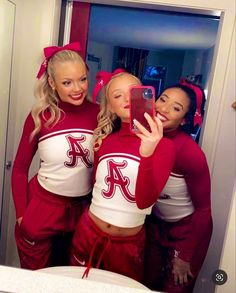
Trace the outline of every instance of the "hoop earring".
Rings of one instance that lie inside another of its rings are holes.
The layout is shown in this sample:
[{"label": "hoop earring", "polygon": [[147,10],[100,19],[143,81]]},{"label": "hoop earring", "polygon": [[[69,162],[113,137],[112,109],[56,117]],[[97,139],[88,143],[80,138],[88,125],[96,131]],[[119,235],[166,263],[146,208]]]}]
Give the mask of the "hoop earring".
[{"label": "hoop earring", "polygon": [[180,124],[182,126],[186,125],[187,123],[185,119],[184,118]]},{"label": "hoop earring", "polygon": [[117,114],[115,113],[111,113],[111,120],[113,121],[117,118]]}]

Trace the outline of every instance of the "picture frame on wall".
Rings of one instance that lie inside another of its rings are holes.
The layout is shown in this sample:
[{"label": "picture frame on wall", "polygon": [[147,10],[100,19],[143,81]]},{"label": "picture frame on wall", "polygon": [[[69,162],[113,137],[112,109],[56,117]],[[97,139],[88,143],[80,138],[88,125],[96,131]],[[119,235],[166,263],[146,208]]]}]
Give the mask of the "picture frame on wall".
[{"label": "picture frame on wall", "polygon": [[146,65],[144,69],[144,73],[142,79],[143,86],[144,85],[149,85],[154,87],[156,92],[156,96],[159,96],[163,90],[165,86],[165,83],[167,71],[167,67],[158,65]]}]

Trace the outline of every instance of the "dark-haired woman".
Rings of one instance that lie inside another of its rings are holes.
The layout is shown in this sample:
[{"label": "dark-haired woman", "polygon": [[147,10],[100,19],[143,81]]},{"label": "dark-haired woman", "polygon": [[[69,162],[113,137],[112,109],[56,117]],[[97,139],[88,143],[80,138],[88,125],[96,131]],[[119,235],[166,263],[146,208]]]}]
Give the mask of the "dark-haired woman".
[{"label": "dark-haired woman", "polygon": [[[164,136],[170,139],[174,142],[176,149],[176,160],[170,176],[165,187],[153,208],[152,215],[146,220],[147,232],[145,274],[145,284],[154,290],[160,290],[170,293],[180,293],[192,292],[196,279],[205,258],[209,244],[212,232],[212,223],[210,193],[210,177],[207,162],[204,154],[199,146],[188,133],[190,133],[194,127],[202,125],[202,110],[205,99],[204,94],[201,88],[186,81],[182,80],[179,84],[168,88],[162,93],[156,102],[156,115],[162,121],[164,130]],[[149,189],[146,194],[154,199],[155,181],[150,179]],[[138,180],[136,188],[138,191],[141,186],[141,180]],[[142,174],[139,174],[140,178],[142,178]]]}]

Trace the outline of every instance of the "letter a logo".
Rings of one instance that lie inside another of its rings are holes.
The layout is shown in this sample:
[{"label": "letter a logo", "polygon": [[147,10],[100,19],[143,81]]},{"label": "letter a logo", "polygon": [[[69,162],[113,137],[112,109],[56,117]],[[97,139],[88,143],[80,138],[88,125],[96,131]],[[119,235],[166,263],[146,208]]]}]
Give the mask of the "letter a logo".
[{"label": "letter a logo", "polygon": [[112,198],[115,194],[116,188],[119,188],[122,194],[127,201],[131,202],[135,202],[135,197],[130,192],[128,188],[130,181],[128,177],[123,175],[121,171],[121,169],[123,169],[127,166],[128,162],[124,160],[123,162],[118,163],[113,160],[108,160],[107,162],[108,172],[109,176],[106,176],[105,181],[108,186],[108,190],[102,190],[102,193],[104,197],[108,198]]},{"label": "letter a logo", "polygon": [[93,165],[89,158],[90,151],[88,149],[84,149],[82,145],[82,144],[86,139],[87,138],[83,135],[80,136],[82,137],[74,137],[70,135],[67,135],[66,138],[68,142],[70,148],[67,152],[67,156],[69,157],[70,161],[71,162],[65,162],[64,165],[71,168],[76,167],[78,163],[78,160],[81,159],[81,160],[87,168],[92,168]]}]

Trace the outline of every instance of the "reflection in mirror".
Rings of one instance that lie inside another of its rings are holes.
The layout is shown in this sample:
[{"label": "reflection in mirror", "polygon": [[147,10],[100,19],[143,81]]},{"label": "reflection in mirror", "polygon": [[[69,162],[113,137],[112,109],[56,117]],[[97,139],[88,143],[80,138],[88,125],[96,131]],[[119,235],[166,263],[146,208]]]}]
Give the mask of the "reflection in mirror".
[{"label": "reflection in mirror", "polygon": [[11,167],[11,162],[5,162],[6,142],[8,120],[9,106],[10,91],[11,77],[11,65],[12,61],[13,39],[14,30],[15,14],[15,4],[7,0],[0,0],[0,18],[1,22],[0,27],[0,67],[1,71],[0,86],[0,107],[1,111],[0,120],[0,182],[0,248],[0,262],[3,263],[5,262],[5,253],[6,245],[7,229],[7,225],[4,225],[4,220],[5,220],[3,206],[4,186],[4,174],[6,169]]},{"label": "reflection in mirror", "polygon": [[[163,86],[167,86],[177,81],[180,75],[200,75],[203,86],[207,84],[219,22],[220,17],[171,12],[123,7],[100,5],[92,4],[90,17],[87,54],[103,57],[102,69],[109,70],[122,65],[130,70],[140,78],[144,76],[146,66],[167,66],[167,71]],[[110,15],[105,19],[104,15]],[[120,21],[120,15],[122,15],[122,21]],[[140,65],[139,60],[143,60]]]},{"label": "reflection in mirror", "polygon": [[[116,7],[92,4],[90,16],[88,40],[87,56],[94,56],[101,61],[101,70],[113,71],[120,66],[140,78],[144,84],[154,86],[158,95],[165,88],[178,82],[181,77],[186,77],[191,81],[201,85],[207,93],[209,75],[211,68],[212,61],[219,23],[219,17],[167,12],[152,10],[144,10],[129,8]],[[96,70],[91,66],[91,91],[95,82]],[[87,62],[90,67],[93,63],[87,57]],[[199,128],[193,137],[199,137]],[[189,141],[195,146],[193,142],[189,137]],[[209,178],[206,174],[203,178]],[[211,197],[207,192],[207,198]],[[205,166],[205,170],[209,169]],[[188,196],[191,198],[192,194]]]},{"label": "reflection in mirror", "polygon": [[[153,85],[158,97],[163,89],[178,82],[181,77],[186,77],[203,88],[207,97],[208,82],[219,23],[219,17],[215,16],[172,12],[124,7],[92,4],[91,9],[89,25],[87,56],[87,63],[90,69],[90,91],[94,88],[96,72],[100,70],[112,71],[116,68],[121,67],[139,77],[144,85]],[[196,128],[196,131],[191,136],[198,141],[200,134],[200,128]],[[88,56],[94,56],[101,61],[99,70],[94,61]],[[122,15],[122,22],[119,16]],[[110,16],[105,18],[103,15]]]}]

